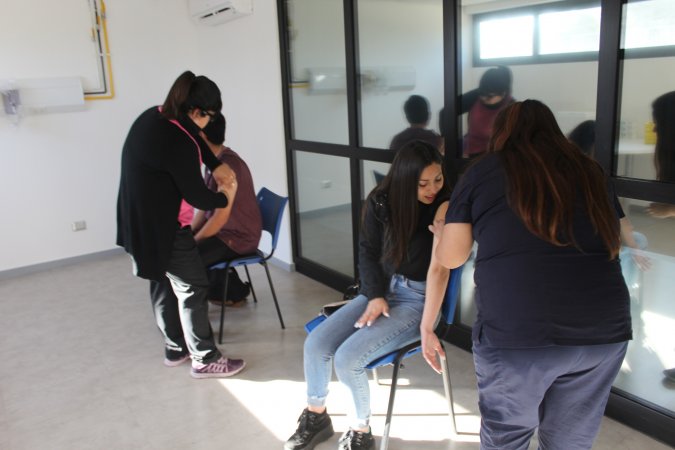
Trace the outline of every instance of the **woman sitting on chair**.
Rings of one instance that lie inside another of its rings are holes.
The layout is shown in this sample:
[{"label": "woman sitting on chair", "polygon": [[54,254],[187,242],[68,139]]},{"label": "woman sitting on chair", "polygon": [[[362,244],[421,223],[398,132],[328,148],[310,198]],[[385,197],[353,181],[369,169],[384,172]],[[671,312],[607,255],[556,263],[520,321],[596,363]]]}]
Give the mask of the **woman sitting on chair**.
[{"label": "woman sitting on chair", "polygon": [[386,177],[368,196],[364,209],[359,246],[359,273],[361,284],[360,294],[315,328],[308,336],[304,345],[304,368],[307,385],[307,407],[300,416],[297,430],[285,444],[285,450],[310,450],[333,435],[333,427],[325,405],[333,360],[338,378],[351,392],[356,411],[349,429],[339,440],[339,449],[372,449],[376,446],[369,426],[371,412],[368,379],[365,367],[372,361],[420,338],[420,324],[425,298],[427,271],[431,258],[434,235],[428,228],[436,216],[444,217],[450,190],[445,184],[442,157],[435,147],[420,141],[413,141],[403,146],[398,152]]}]

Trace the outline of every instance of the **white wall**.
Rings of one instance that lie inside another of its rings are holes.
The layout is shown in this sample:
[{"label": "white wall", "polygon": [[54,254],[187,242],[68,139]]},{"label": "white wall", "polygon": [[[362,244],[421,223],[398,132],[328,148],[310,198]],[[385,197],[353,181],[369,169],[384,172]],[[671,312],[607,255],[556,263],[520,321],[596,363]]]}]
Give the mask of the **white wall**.
[{"label": "white wall", "polygon": [[[202,27],[190,21],[186,1],[144,0],[107,0],[107,11],[116,95],[114,100],[88,101],[86,111],[80,112],[27,116],[15,127],[0,113],[0,203],[4,212],[0,227],[0,271],[107,250],[115,248],[116,204],[121,148],[130,124],[144,108],[162,103],[171,83],[186,68],[212,78],[221,88],[228,125],[227,144],[240,153],[250,166],[257,189],[264,186],[286,196],[287,190],[276,1],[256,0],[254,14],[217,27]],[[292,260],[287,212],[276,257],[288,264]],[[70,227],[74,220],[87,220],[87,231],[72,232]],[[21,42],[1,42],[0,55],[4,46],[18,46]],[[54,17],[54,20],[67,21],[69,17]]]}]

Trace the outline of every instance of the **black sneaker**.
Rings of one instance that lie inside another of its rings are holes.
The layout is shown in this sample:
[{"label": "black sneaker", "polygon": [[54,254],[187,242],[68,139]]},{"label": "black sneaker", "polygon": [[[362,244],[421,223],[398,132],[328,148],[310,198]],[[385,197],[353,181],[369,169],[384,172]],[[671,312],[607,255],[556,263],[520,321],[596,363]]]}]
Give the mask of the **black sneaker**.
[{"label": "black sneaker", "polygon": [[309,450],[314,449],[316,445],[330,438],[334,433],[331,419],[326,410],[320,414],[311,412],[305,408],[298,420],[298,427],[294,434],[285,442],[284,450]]},{"label": "black sneaker", "polygon": [[370,431],[366,432],[361,432],[350,429],[343,434],[339,441],[338,450],[375,450],[375,441]]}]

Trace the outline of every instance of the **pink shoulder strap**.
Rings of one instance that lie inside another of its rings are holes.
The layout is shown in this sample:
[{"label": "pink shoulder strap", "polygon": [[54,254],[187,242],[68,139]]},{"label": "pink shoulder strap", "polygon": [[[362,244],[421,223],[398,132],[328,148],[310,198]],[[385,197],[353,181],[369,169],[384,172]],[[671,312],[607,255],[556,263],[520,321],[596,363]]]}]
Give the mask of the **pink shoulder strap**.
[{"label": "pink shoulder strap", "polygon": [[194,143],[196,145],[199,157],[200,164],[202,163],[201,150],[195,138],[175,119],[170,119],[171,124],[172,123],[181,129],[184,133],[188,135],[188,136]]},{"label": "pink shoulder strap", "polygon": [[[202,163],[201,150],[198,143],[194,137],[176,120],[174,119],[169,119],[169,121],[175,125],[183,131],[194,143],[196,145],[199,157],[200,164]],[[161,107],[159,107],[160,113],[161,111]]]}]

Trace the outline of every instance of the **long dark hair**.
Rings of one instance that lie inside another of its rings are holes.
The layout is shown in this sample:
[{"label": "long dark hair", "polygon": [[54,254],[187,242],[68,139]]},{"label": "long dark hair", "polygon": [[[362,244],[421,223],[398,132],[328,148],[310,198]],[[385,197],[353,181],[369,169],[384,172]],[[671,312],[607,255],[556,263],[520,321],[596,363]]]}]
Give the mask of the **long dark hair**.
[{"label": "long dark hair", "polygon": [[169,119],[177,119],[196,107],[205,111],[212,111],[217,112],[222,109],[222,102],[220,90],[215,83],[205,76],[196,76],[192,71],[184,71],[175,81],[170,89],[168,94],[162,107],[162,114]]},{"label": "long dark hair", "polygon": [[585,155],[563,135],[550,109],[538,100],[527,100],[512,104],[500,112],[495,120],[492,137],[488,146],[488,152],[500,152],[507,178],[507,193],[510,206],[521,219],[529,231],[540,238],[556,246],[573,245],[578,248],[573,232],[573,216],[577,194],[583,195],[587,213],[594,228],[605,244],[612,259],[617,256],[620,246],[620,237],[617,216],[609,198],[605,175],[597,162]]},{"label": "long dark hair", "polygon": [[657,138],[655,149],[655,166],[658,180],[675,183],[675,90],[659,96],[652,104],[652,112]]},{"label": "long dark hair", "polygon": [[384,242],[382,259],[397,268],[407,255],[407,248],[410,240],[417,227],[419,213],[418,186],[420,177],[424,169],[433,164],[439,164],[444,176],[444,184],[437,197],[448,196],[450,190],[449,185],[445,177],[445,171],[442,156],[434,146],[422,141],[413,141],[404,145],[397,153],[387,174],[377,187],[370,192],[366,205],[371,204],[370,199],[374,197],[376,202],[382,199],[386,199],[384,207],[387,208],[387,220],[385,221],[383,242]]}]

